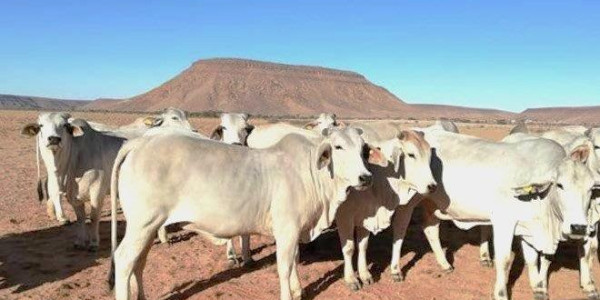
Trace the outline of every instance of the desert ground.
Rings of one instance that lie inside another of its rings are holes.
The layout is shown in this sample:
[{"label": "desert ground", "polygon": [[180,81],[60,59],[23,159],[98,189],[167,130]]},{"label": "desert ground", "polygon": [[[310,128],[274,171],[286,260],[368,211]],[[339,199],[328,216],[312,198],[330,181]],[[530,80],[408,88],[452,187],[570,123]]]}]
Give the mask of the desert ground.
[{"label": "desert ground", "polygon": [[[101,244],[98,253],[78,251],[71,246],[75,233],[74,225],[61,226],[46,216],[45,206],[38,202],[36,192],[35,140],[20,135],[21,126],[36,120],[38,111],[0,111],[0,278],[0,299],[111,299],[112,295],[105,284],[110,260],[110,239],[109,200],[105,201],[104,217],[101,223]],[[447,222],[442,225],[442,243],[455,270],[452,274],[442,274],[418,225],[412,222],[402,256],[403,271],[407,279],[400,283],[393,282],[389,273],[391,234],[388,230],[371,239],[368,255],[371,269],[377,283],[352,293],[343,283],[343,261],[336,232],[324,234],[311,244],[302,246],[299,270],[305,299],[489,299],[495,276],[494,270],[480,266],[478,258],[478,229],[463,232]],[[279,294],[279,283],[276,268],[274,240],[268,237],[252,237],[252,253],[256,263],[253,267],[227,268],[225,261],[225,246],[215,246],[203,237],[183,231],[171,234],[173,244],[155,244],[150,252],[144,278],[147,296],[152,299],[276,299]],[[551,268],[549,292],[552,299],[584,299],[584,294],[579,290],[577,250],[573,244],[561,245],[557,258]],[[516,254],[510,276],[511,299],[532,299],[532,293],[528,283],[527,272],[520,254]],[[500,139],[510,130],[510,126],[463,124],[459,128],[462,132],[490,139]],[[134,120],[139,115],[98,113],[73,113],[74,116],[111,124],[125,124]],[[191,122],[201,132],[208,133],[217,123],[216,119],[193,118]],[[76,219],[69,205],[64,203],[64,208],[71,220]],[[600,273],[597,267],[594,273],[595,282],[600,282]],[[124,226],[121,221],[119,235],[123,235]],[[412,220],[420,218],[417,212]]]}]

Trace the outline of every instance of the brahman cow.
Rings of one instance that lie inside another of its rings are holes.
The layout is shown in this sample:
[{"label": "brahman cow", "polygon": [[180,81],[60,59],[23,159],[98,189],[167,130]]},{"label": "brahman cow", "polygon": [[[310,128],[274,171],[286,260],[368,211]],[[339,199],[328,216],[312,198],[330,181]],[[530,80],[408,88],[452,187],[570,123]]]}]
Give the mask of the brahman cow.
[{"label": "brahman cow", "polygon": [[[277,247],[277,261],[282,300],[301,298],[301,289],[297,269],[299,241],[312,239],[322,230],[330,225],[337,209],[352,188],[366,189],[372,181],[372,174],[364,167],[363,156],[365,149],[359,130],[347,128],[343,130],[325,130],[324,137],[317,141],[311,141],[299,135],[288,135],[271,148],[257,150],[176,134],[143,137],[128,143],[121,149],[115,163],[112,180],[112,233],[114,269],[110,272],[117,300],[129,299],[129,279],[133,273],[138,286],[139,297],[143,298],[142,274],[147,254],[157,230],[163,225],[184,222],[193,223],[195,227],[218,238],[230,238],[238,235],[251,234],[274,235]],[[116,251],[116,205],[118,195],[127,223],[125,236]],[[372,161],[380,161],[384,158],[377,149],[369,149],[369,155]]]},{"label": "brahman cow", "polygon": [[[41,113],[37,123],[28,124],[23,128],[22,133],[31,137],[36,136],[37,144],[48,173],[48,186],[49,202],[54,204],[56,216],[59,221],[65,220],[60,203],[61,194],[64,194],[68,202],[72,205],[77,217],[78,231],[75,246],[80,249],[85,248],[94,251],[98,249],[99,237],[98,227],[103,200],[109,190],[110,177],[114,159],[125,139],[120,137],[96,131],[84,120],[76,119],[69,121],[70,115],[66,113]],[[86,216],[84,202],[90,201],[91,239],[85,226]]]},{"label": "brahman cow", "polygon": [[[367,266],[366,256],[370,232],[376,234],[390,226],[393,220],[394,238],[391,271],[393,278],[401,278],[399,263],[401,246],[414,208],[420,201],[412,200],[415,193],[427,194],[435,190],[436,183],[432,176],[430,166],[431,150],[429,145],[423,138],[421,134],[414,131],[401,131],[396,138],[384,141],[365,140],[372,145],[379,147],[385,156],[393,165],[383,167],[369,164],[368,169],[373,175],[373,184],[371,188],[364,191],[352,191],[345,202],[338,209],[336,216],[336,221],[344,258],[344,279],[348,287],[357,291],[361,285],[355,275],[352,263],[355,246],[354,236],[356,228],[356,239],[359,245],[358,262],[359,277],[363,285],[372,284],[373,280]],[[367,124],[362,127],[368,128]]]},{"label": "brahman cow", "polygon": [[[565,151],[584,163],[592,173],[596,183],[600,183],[600,146],[600,136],[593,136],[594,129],[589,129],[579,126],[572,126],[544,132],[539,136],[559,142]],[[600,220],[600,208],[597,202],[599,196],[600,186],[595,186],[592,192],[592,202],[589,207],[588,218],[588,225],[592,227],[590,231],[590,235],[586,235],[581,241],[582,245],[578,249],[578,253],[580,264],[580,286],[587,295],[589,299],[600,299],[598,291],[592,278],[592,272],[591,270],[593,259],[592,253],[596,253],[598,247],[597,238],[598,223]],[[489,252],[489,242],[491,235],[491,231],[487,228],[483,227],[480,248],[480,260],[484,266],[492,266],[491,259]],[[524,125],[517,125],[503,141],[514,142],[529,139],[535,139],[540,137],[529,134],[528,128]],[[540,279],[547,279],[547,264],[539,272],[546,272],[540,275]],[[541,298],[547,291],[544,289],[540,293]],[[547,282],[545,280],[542,285],[547,286]]]},{"label": "brahman cow", "polygon": [[[569,237],[574,238],[582,237],[587,231],[587,208],[594,182],[591,172],[579,161],[572,159],[579,157],[580,153],[572,153],[569,158],[562,147],[554,141],[543,139],[529,139],[512,143],[504,142],[493,142],[473,137],[436,130],[424,130],[426,139],[433,148],[432,167],[433,174],[439,186],[436,192],[426,197],[436,204],[439,209],[435,211],[435,216],[441,219],[453,221],[460,229],[467,229],[479,225],[491,225],[494,230],[496,277],[493,295],[495,299],[508,299],[506,285],[510,259],[510,252],[513,236],[520,236],[523,242],[546,255],[551,255],[555,253],[559,240]],[[542,284],[537,276],[530,272],[531,287],[536,287]],[[535,289],[536,296],[540,297],[544,295],[543,291]],[[438,230],[437,225],[429,228],[430,233]],[[529,263],[531,255],[526,255],[526,259]]]}]

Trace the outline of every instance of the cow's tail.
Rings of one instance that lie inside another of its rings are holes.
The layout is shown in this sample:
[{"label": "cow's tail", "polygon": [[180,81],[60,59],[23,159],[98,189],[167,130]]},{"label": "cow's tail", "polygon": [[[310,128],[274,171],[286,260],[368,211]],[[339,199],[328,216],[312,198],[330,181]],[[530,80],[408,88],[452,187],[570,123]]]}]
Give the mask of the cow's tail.
[{"label": "cow's tail", "polygon": [[115,275],[114,254],[118,245],[117,238],[117,211],[118,189],[119,172],[122,164],[130,152],[134,149],[137,144],[139,144],[141,139],[136,139],[125,143],[119,151],[115,160],[112,171],[111,178],[111,249],[111,263],[108,276],[109,287],[112,291],[115,283]]}]

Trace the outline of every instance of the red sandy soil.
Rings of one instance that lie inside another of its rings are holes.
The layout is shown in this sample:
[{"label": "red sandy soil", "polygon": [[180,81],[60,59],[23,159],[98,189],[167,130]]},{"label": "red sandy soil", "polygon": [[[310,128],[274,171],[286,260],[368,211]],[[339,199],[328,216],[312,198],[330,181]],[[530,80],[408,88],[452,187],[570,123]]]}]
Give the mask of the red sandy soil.
[{"label": "red sandy soil", "polygon": [[[110,253],[109,201],[105,201],[104,217],[101,226],[101,246],[98,253],[75,251],[72,246],[75,230],[74,226],[59,226],[45,215],[45,206],[38,203],[35,188],[36,179],[34,141],[18,134],[22,125],[36,120],[37,112],[0,111],[0,166],[0,299],[111,299],[111,293],[107,288],[106,280]],[[447,276],[441,274],[427,243],[419,227],[414,224],[410,229],[403,253],[402,262],[406,282],[394,283],[389,274],[391,242],[390,232],[386,231],[372,239],[368,254],[371,270],[377,282],[357,292],[350,291],[344,284],[342,258],[336,232],[326,234],[310,245],[302,247],[299,270],[305,299],[489,299],[495,275],[494,270],[481,267],[478,260],[478,230],[464,232],[447,223],[442,227],[442,242],[456,270]],[[215,246],[200,236],[181,231],[172,235],[175,241],[172,245],[156,244],[150,252],[144,278],[147,296],[151,299],[276,299],[279,294],[273,239],[266,237],[252,237],[253,257],[257,262],[255,267],[227,269],[224,258],[225,246]],[[584,299],[578,285],[578,264],[574,245],[562,246],[550,277],[550,294],[553,299]],[[528,285],[527,272],[520,255],[516,255],[510,277],[512,299],[532,299],[532,293]],[[460,129],[467,133],[498,139],[508,132],[509,127],[496,126],[491,128],[471,125]],[[95,114],[74,114],[106,123],[126,124],[138,116],[123,114]],[[194,119],[193,124],[203,132],[208,132],[216,123],[216,119]],[[74,221],[74,216],[68,204],[63,203],[68,215]],[[595,282],[600,282],[597,268],[594,273]],[[120,236],[125,227],[120,223]]]}]

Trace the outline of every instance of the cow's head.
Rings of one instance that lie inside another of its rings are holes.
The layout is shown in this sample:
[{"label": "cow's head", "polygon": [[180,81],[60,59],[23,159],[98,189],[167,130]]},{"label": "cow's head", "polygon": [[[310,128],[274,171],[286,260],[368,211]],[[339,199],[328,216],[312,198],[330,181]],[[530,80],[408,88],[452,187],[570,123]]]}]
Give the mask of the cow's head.
[{"label": "cow's head", "polygon": [[558,166],[555,180],[546,182],[533,184],[521,187],[515,189],[516,194],[520,197],[526,197],[529,195],[539,195],[541,199],[550,192],[550,188],[555,188],[557,195],[558,210],[562,216],[563,221],[561,229],[563,236],[567,238],[578,239],[582,238],[591,232],[593,229],[587,218],[591,203],[592,193],[595,185],[595,181],[591,171],[584,163],[586,152],[579,149],[571,152]]},{"label": "cow's head", "polygon": [[314,130],[321,132],[325,129],[330,129],[336,127],[345,127],[345,124],[342,122],[338,122],[336,114],[328,113],[321,113],[317,119],[306,124],[304,126],[305,129]]},{"label": "cow's head", "polygon": [[188,129],[196,132],[191,125],[188,120],[188,116],[187,112],[176,108],[169,107],[164,110],[159,116],[154,117],[152,116],[144,118],[143,122],[146,126],[150,128],[155,127],[167,127]]},{"label": "cow's head", "polygon": [[83,134],[83,131],[80,126],[69,123],[70,114],[62,112],[57,113],[42,113],[38,118],[38,122],[25,125],[22,129],[21,134],[32,137],[37,136],[39,140],[39,147],[48,149],[55,153],[59,151],[64,145],[64,143],[69,142],[73,136],[79,136]]},{"label": "cow's head", "polygon": [[248,115],[243,113],[225,113],[221,115],[221,123],[212,132],[210,136],[211,139],[218,140],[228,144],[241,145],[246,146],[248,137],[254,128],[253,125],[248,124]]},{"label": "cow's head", "polygon": [[382,149],[394,167],[394,172],[398,174],[398,177],[388,177],[389,184],[399,196],[399,200],[401,205],[405,204],[417,193],[425,195],[435,192],[437,188],[437,183],[432,174],[430,165],[432,153],[430,145],[424,138],[424,134],[419,131],[406,130],[400,132],[397,137],[382,144]]},{"label": "cow's head", "polygon": [[347,185],[353,187],[358,190],[364,190],[372,184],[372,175],[365,167],[365,158],[374,163],[384,164],[386,163],[383,155],[380,150],[365,145],[364,141],[361,136],[362,130],[354,128],[347,128],[341,129],[335,128],[333,129],[324,129],[322,134],[325,138],[318,148],[318,160],[317,165],[319,169],[328,167],[333,177],[339,179]]}]

